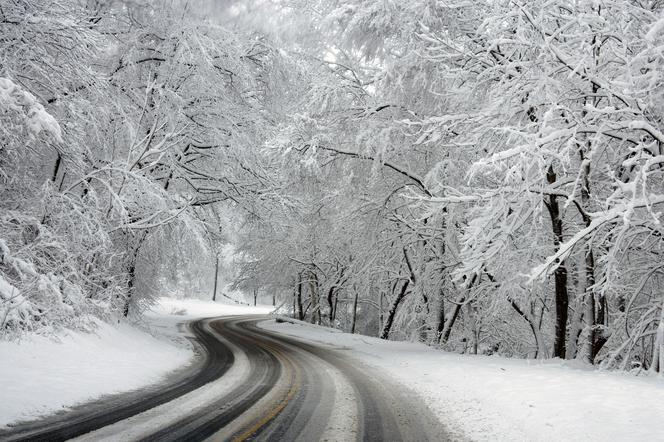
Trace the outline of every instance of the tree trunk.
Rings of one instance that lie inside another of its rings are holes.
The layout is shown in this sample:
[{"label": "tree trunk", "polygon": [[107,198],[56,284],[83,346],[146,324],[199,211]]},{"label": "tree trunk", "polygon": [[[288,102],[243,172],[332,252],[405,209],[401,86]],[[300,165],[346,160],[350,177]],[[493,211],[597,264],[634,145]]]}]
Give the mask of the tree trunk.
[{"label": "tree trunk", "polygon": [[336,320],[336,315],[338,311],[338,294],[334,299],[334,306],[335,318]]},{"label": "tree trunk", "polygon": [[298,273],[298,279],[296,289],[296,303],[297,307],[298,317],[299,321],[304,319],[304,315],[302,303],[302,273]]},{"label": "tree trunk", "polygon": [[51,180],[54,184],[56,182],[58,174],[60,169],[61,163],[61,156],[59,152],[57,152],[57,155],[55,163]]},{"label": "tree trunk", "polygon": [[327,297],[327,301],[329,310],[329,325],[332,326],[334,322],[336,314],[335,309],[334,296],[334,292],[335,286],[331,286],[328,291]]},{"label": "tree trunk", "polygon": [[[595,260],[591,242],[586,243],[585,264],[586,286],[586,320],[590,327],[587,334],[589,341],[588,361],[592,364],[606,341],[604,326],[605,315],[604,310],[605,302],[603,294],[599,294],[599,304],[597,300],[597,293],[595,289]],[[590,226],[591,220],[587,214],[590,204],[590,157],[593,143],[588,139],[584,146],[580,144],[579,149],[582,177],[581,197],[583,208],[581,212],[586,227]],[[590,100],[593,107],[598,106],[600,99],[598,93],[600,88],[598,84],[590,81],[591,97],[587,97],[584,101]],[[597,44],[597,36],[593,36],[591,43],[595,65],[598,66],[601,46]],[[584,109],[583,116],[585,117],[587,113]]]},{"label": "tree trunk", "polygon": [[585,296],[581,296],[580,302],[577,302],[576,308],[573,309],[573,313],[569,319],[568,330],[569,337],[566,352],[566,357],[569,359],[578,358],[580,354],[584,351],[583,333],[584,329],[585,307]]},{"label": "tree trunk", "polygon": [[128,278],[127,289],[128,287],[127,295],[124,302],[123,309],[123,315],[125,318],[129,316],[130,306],[134,288],[135,270],[135,258],[130,264],[128,268]]},{"label": "tree trunk", "polygon": [[127,270],[128,278],[127,285],[128,291],[123,308],[123,316],[128,318],[131,300],[134,294],[136,271],[137,258],[141,247],[148,233],[144,230],[139,236],[133,249],[129,255],[129,261],[127,264]]},{"label": "tree trunk", "polygon": [[357,288],[354,287],[354,294],[352,311],[351,326],[351,334],[355,334],[356,324],[356,318],[357,312],[358,298],[359,294],[358,293]]},{"label": "tree trunk", "polygon": [[408,278],[404,283],[399,293],[396,297],[391,304],[389,309],[379,337],[382,339],[388,339],[390,331],[392,327],[396,312],[401,302],[407,294],[407,291],[411,281]]},{"label": "tree trunk", "polygon": [[253,289],[253,305],[256,306],[257,304],[257,290],[255,289]]},{"label": "tree trunk", "polygon": [[[451,315],[448,319],[444,326],[441,334],[439,338],[439,343],[444,344],[449,340],[449,336],[451,335],[451,331],[459,315],[460,309],[462,305],[465,301],[466,295],[461,295],[455,302]],[[469,284],[467,289],[469,294],[472,288],[478,279],[478,275],[474,274]]]},{"label": "tree trunk", "polygon": [[[553,356],[564,359],[566,354],[566,334],[568,315],[568,308],[569,299],[567,285],[567,269],[565,265],[565,261],[561,261],[554,273],[555,303],[555,312],[554,349]],[[559,251],[558,250],[563,241],[563,225],[558,200],[558,196],[553,194],[549,196],[549,203],[545,203],[550,215],[554,241],[555,251]],[[557,178],[552,166],[549,166],[547,173],[547,181],[551,184],[555,183]]]},{"label": "tree trunk", "polygon": [[479,332],[474,308],[472,303],[466,303],[465,306],[466,330],[470,329],[470,353],[476,355],[478,354]]},{"label": "tree trunk", "polygon": [[218,282],[218,277],[219,257],[217,253],[215,263],[215,274],[214,281],[213,296],[211,300],[216,301]]},{"label": "tree trunk", "polygon": [[445,323],[445,305],[443,291],[441,288],[440,293],[440,302],[437,321],[436,335],[439,341],[444,329]]},{"label": "tree trunk", "polygon": [[378,325],[377,336],[379,336],[381,331],[382,331],[384,315],[383,312],[383,302],[384,294],[382,290],[379,290],[378,303]]},{"label": "tree trunk", "polygon": [[422,299],[422,307],[423,311],[421,314],[421,320],[419,342],[428,342],[430,335],[431,330],[430,321],[430,315],[429,296],[427,296],[425,289],[422,284],[418,286],[421,291]]},{"label": "tree trunk", "polygon": [[451,315],[446,322],[441,335],[439,342],[442,344],[448,342],[453,326],[457,319],[462,305],[465,300],[465,295],[461,295],[455,302]]},{"label": "tree trunk", "polygon": [[336,320],[337,310],[336,310],[338,295],[338,290],[343,286],[344,272],[343,267],[339,271],[339,265],[337,265],[338,276],[335,281],[330,287],[328,291],[327,297],[327,301],[329,309],[329,325],[333,326],[334,321]]},{"label": "tree trunk", "polygon": [[514,310],[526,321],[531,329],[533,336],[535,341],[536,349],[534,357],[536,359],[540,357],[546,357],[544,349],[544,343],[539,330],[537,326],[530,315],[520,308],[517,303],[513,300],[509,298],[509,301]]},{"label": "tree trunk", "polygon": [[[589,328],[585,334],[587,335],[589,351],[586,352],[588,362],[593,363],[597,355],[606,341],[607,340],[603,338],[604,334],[598,330],[602,327],[604,319],[603,300],[599,303],[601,308],[597,311],[595,285],[596,281],[595,276],[595,260],[591,243],[589,241],[585,246],[586,249],[584,259],[585,289],[585,318]],[[591,145],[589,141],[584,148],[580,148],[580,157],[582,164],[582,171],[583,177],[581,191],[581,198],[583,209],[581,214],[586,227],[590,226],[592,220],[586,213],[590,203],[590,161],[586,156],[586,151],[590,151]],[[593,93],[597,92],[593,85]]]},{"label": "tree trunk", "polygon": [[311,305],[312,303],[311,323],[314,324],[315,323],[319,325],[321,324],[321,315],[319,298],[318,289],[318,281],[316,273],[314,271],[310,271],[309,285],[310,291]]},{"label": "tree trunk", "polygon": [[650,368],[651,372],[660,374],[664,373],[664,299],[661,306],[659,322],[656,332],[654,345],[653,352],[653,359],[652,364]]}]

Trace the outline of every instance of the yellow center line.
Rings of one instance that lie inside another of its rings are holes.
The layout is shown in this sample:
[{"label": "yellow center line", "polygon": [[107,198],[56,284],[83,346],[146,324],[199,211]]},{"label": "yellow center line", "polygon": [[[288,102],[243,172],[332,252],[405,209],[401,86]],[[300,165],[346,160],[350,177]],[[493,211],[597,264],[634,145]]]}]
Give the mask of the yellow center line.
[{"label": "yellow center line", "polygon": [[265,415],[248,429],[238,436],[233,439],[236,442],[242,442],[246,440],[261,429],[265,425],[277,416],[288,404],[298,391],[300,382],[300,371],[293,362],[278,349],[271,345],[261,342],[261,346],[270,350],[282,363],[288,372],[288,376],[291,380],[291,385],[289,390],[285,397],[279,402]]}]

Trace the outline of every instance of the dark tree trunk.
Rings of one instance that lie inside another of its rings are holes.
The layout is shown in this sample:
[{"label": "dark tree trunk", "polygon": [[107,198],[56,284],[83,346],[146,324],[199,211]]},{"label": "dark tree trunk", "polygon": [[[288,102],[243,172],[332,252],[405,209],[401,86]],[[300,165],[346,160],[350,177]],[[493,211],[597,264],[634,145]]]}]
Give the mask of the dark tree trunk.
[{"label": "dark tree trunk", "polygon": [[378,302],[379,306],[378,311],[378,326],[377,335],[379,335],[382,330],[383,321],[384,317],[383,310],[383,302],[384,294],[382,290],[380,290],[379,293],[379,298]]},{"label": "dark tree trunk", "polygon": [[327,296],[327,300],[329,311],[329,321],[330,325],[332,325],[335,319],[336,315],[334,298],[334,294],[335,286],[333,286],[329,288]]},{"label": "dark tree trunk", "polygon": [[410,274],[409,278],[403,285],[400,292],[393,301],[387,313],[387,317],[383,326],[380,336],[381,339],[388,339],[390,331],[391,330],[396,313],[400,304],[408,292],[408,289],[411,284],[416,285],[416,276],[410,261],[406,248],[403,248],[404,261]]},{"label": "dark tree trunk", "polygon": [[422,290],[422,296],[423,312],[421,320],[420,333],[419,340],[426,343],[430,336],[431,328],[429,321],[430,315],[429,296],[427,296],[425,289],[422,287],[419,288]]},{"label": "dark tree trunk", "polygon": [[59,171],[61,164],[61,156],[59,152],[58,151],[57,155],[51,180],[54,184],[56,182]]},{"label": "dark tree trunk", "polygon": [[[563,260],[556,269],[554,275],[556,317],[555,320],[554,343],[554,349],[553,356],[564,359],[566,354],[566,334],[568,317],[569,301],[567,282],[567,269]],[[558,251],[560,246],[563,241],[563,225],[558,200],[558,196],[552,194],[545,203],[550,215],[551,220],[555,250]],[[555,183],[557,178],[552,166],[549,166],[547,173],[547,181],[551,184]]]},{"label": "dark tree trunk", "polygon": [[218,282],[218,275],[219,259],[218,255],[216,255],[215,266],[215,276],[214,281],[213,296],[211,300],[216,301]]},{"label": "dark tree trunk", "polygon": [[338,296],[335,296],[334,300],[334,304],[335,320],[338,310]]},{"label": "dark tree trunk", "polygon": [[354,289],[354,294],[352,311],[351,330],[350,332],[353,334],[355,333],[356,325],[356,320],[358,301],[358,297],[359,295],[357,289]]},{"label": "dark tree trunk", "polygon": [[[584,261],[586,284],[586,322],[590,328],[588,335],[590,350],[588,357],[592,364],[603,346],[607,341],[602,329],[605,324],[605,308],[606,302],[603,293],[596,299],[595,261],[592,244],[588,241],[585,254]],[[586,227],[590,226],[592,220],[587,213],[588,207],[590,203],[590,164],[586,156],[586,151],[590,151],[591,146],[589,141],[585,149],[580,149],[580,155],[583,166],[583,184],[581,190],[581,197],[584,208],[580,211]],[[594,87],[592,92],[597,92]]]},{"label": "dark tree trunk", "polygon": [[443,295],[443,291],[441,288],[440,295],[440,304],[438,314],[437,328],[436,333],[437,331],[438,341],[442,335],[445,325],[445,304]]},{"label": "dark tree trunk", "polygon": [[526,314],[513,299],[508,299],[512,307],[528,324],[532,331],[536,346],[536,351],[534,357],[537,359],[540,355],[542,344],[540,336],[539,330],[530,315]]},{"label": "dark tree trunk", "polygon": [[460,310],[463,302],[465,301],[465,297],[461,296],[455,303],[454,307],[453,307],[451,315],[445,324],[440,339],[439,343],[446,343],[449,339],[453,327],[459,315]]},{"label": "dark tree trunk", "polygon": [[298,317],[299,321],[304,319],[304,315],[302,301],[302,274],[298,272],[298,279],[296,289],[296,301]]},{"label": "dark tree trunk", "polygon": [[128,287],[127,295],[124,302],[123,311],[123,315],[125,318],[129,316],[130,306],[131,300],[133,293],[134,289],[135,271],[135,258],[130,264],[128,268],[128,278],[127,289]]},{"label": "dark tree trunk", "polygon": [[319,295],[318,291],[319,287],[317,275],[312,269],[309,273],[309,282],[310,298],[312,307],[311,318],[311,323],[321,325],[321,309]]},{"label": "dark tree trunk", "polygon": [[331,326],[336,319],[337,311],[336,309],[338,296],[337,291],[341,288],[343,284],[344,272],[343,268],[339,271],[339,266],[337,266],[337,270],[339,274],[335,282],[331,286],[328,291],[327,296],[327,301],[329,309],[329,320]]},{"label": "dark tree trunk", "polygon": [[[441,334],[439,338],[439,343],[443,344],[447,342],[451,334],[452,329],[459,315],[462,306],[465,301],[466,297],[465,295],[461,295],[454,303],[455,304],[452,310],[452,313],[445,323]],[[469,284],[467,289],[469,293],[474,285],[478,280],[478,275],[474,274]],[[493,279],[492,277],[489,278]]]},{"label": "dark tree trunk", "polygon": [[408,278],[404,283],[399,293],[396,297],[391,304],[389,309],[379,337],[382,339],[388,339],[390,331],[392,327],[396,312],[401,302],[405,298],[409,286],[411,281]]},{"label": "dark tree trunk", "polygon": [[143,231],[139,236],[134,247],[130,254],[127,266],[128,281],[127,284],[128,292],[124,303],[123,312],[123,316],[126,317],[129,315],[131,300],[134,294],[135,286],[136,270],[137,260],[141,247],[147,236],[147,232]]}]

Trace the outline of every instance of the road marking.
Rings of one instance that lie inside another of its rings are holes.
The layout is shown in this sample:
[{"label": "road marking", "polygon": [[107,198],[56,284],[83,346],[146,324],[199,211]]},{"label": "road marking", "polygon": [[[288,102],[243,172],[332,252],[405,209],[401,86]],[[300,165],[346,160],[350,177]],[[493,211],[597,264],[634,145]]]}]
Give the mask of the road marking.
[{"label": "road marking", "polygon": [[294,363],[276,347],[260,342],[261,346],[271,351],[273,355],[282,362],[282,365],[288,370],[291,385],[289,391],[283,399],[265,415],[258,421],[254,423],[251,427],[238,436],[233,439],[236,442],[242,442],[248,439],[278,415],[288,404],[299,390],[301,377],[300,371]]}]

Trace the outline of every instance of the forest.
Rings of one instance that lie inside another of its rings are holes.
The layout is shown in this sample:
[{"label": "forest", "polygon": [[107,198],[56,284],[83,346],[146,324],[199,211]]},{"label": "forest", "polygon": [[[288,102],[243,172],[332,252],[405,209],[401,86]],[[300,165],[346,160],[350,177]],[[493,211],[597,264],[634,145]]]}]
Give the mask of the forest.
[{"label": "forest", "polygon": [[454,352],[528,358],[576,359],[606,369],[664,372],[664,2],[657,0],[477,0],[465,3],[449,0],[263,0],[236,2],[117,0],[0,0],[0,339],[13,340],[30,333],[47,334],[62,328],[90,328],[96,319],[115,322],[138,316],[162,293],[189,292],[208,299],[218,295],[218,273],[233,289],[264,300],[297,319],[385,339],[417,341]]}]

